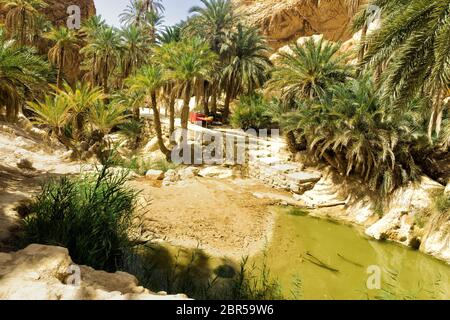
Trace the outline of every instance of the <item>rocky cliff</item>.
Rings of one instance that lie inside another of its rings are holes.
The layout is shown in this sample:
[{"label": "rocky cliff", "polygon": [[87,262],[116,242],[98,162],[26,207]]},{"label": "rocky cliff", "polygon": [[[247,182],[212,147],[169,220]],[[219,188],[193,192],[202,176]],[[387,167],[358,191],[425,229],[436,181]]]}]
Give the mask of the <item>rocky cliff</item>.
[{"label": "rocky cliff", "polygon": [[[67,8],[72,5],[76,5],[80,7],[82,19],[85,19],[91,16],[96,14],[96,9],[94,4],[94,0],[44,0],[49,5],[42,11],[52,23],[58,25],[64,24],[67,20],[68,15],[67,12]],[[0,20],[2,20],[6,14],[4,10],[0,10]]]},{"label": "rocky cliff", "polygon": [[310,36],[314,34],[323,34],[326,39],[335,41],[339,40],[346,41],[352,37],[352,33],[350,29],[351,17],[348,9],[345,4],[345,0],[233,0],[237,6],[239,11],[248,21],[252,25],[259,26],[268,38],[271,45],[275,50],[303,36]]}]

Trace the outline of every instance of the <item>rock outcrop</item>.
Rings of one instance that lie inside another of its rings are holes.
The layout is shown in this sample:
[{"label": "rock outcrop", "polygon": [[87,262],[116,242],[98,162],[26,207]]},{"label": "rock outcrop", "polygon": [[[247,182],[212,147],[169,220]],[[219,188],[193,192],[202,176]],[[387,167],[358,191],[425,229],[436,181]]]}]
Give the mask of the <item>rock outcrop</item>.
[{"label": "rock outcrop", "polygon": [[[81,18],[86,19],[91,16],[96,14],[96,9],[93,0],[44,0],[48,5],[43,11],[49,21],[56,25],[60,25],[66,23],[68,15],[67,10],[69,6],[76,5],[80,7],[81,11]],[[6,14],[5,10],[0,8],[0,21],[2,21]]]},{"label": "rock outcrop", "polygon": [[310,36],[314,34],[323,34],[326,39],[336,41],[338,40],[345,41],[352,37],[351,26],[351,17],[344,0],[245,0],[234,0],[239,12],[246,18],[251,25],[259,26],[273,48],[277,49],[303,36]]},{"label": "rock outcrop", "polygon": [[187,299],[185,295],[168,296],[164,293],[156,294],[139,285],[137,279],[133,276],[124,272],[108,273],[87,267],[74,265],[66,248],[47,246],[33,244],[24,249],[15,253],[0,253],[0,300],[90,300],[164,300]]}]

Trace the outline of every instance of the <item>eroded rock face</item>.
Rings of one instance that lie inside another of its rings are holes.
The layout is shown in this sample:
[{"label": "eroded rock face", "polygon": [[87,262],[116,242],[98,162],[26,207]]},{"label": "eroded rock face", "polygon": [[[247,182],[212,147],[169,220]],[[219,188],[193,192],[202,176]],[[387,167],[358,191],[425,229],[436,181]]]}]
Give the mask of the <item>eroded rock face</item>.
[{"label": "eroded rock face", "polygon": [[314,34],[323,34],[326,39],[335,41],[339,40],[346,41],[352,37],[351,26],[351,17],[347,8],[343,0],[233,0],[239,10],[248,20],[250,24],[260,27],[274,49],[277,49],[303,36],[310,36]]},{"label": "eroded rock face", "polygon": [[[0,253],[0,300],[13,300],[17,299],[26,300],[157,300],[187,299],[184,295],[171,296],[153,293],[139,285],[135,277],[127,273],[119,272],[113,274],[95,270],[85,266],[77,266],[73,264],[67,249],[63,248],[33,244],[22,250],[12,254]],[[81,275],[81,282],[77,280],[76,274]]]},{"label": "eroded rock face", "polygon": [[[67,10],[69,6],[76,5],[80,7],[81,11],[81,17],[83,20],[88,18],[91,16],[96,14],[96,9],[93,0],[44,0],[49,5],[42,11],[53,24],[58,25],[65,24],[67,20],[68,15]],[[0,21],[5,17],[6,13],[3,9],[0,9]]]}]

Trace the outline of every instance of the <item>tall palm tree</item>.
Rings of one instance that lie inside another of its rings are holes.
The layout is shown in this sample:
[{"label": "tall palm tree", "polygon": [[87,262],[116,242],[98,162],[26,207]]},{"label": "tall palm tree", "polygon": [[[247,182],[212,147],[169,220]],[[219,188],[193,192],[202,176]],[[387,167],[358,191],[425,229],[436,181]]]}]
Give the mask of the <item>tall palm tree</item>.
[{"label": "tall palm tree", "polygon": [[[217,66],[219,71],[222,67],[222,63],[225,59],[221,55],[222,45],[225,43],[227,35],[234,27],[239,18],[235,13],[233,9],[233,3],[229,0],[201,0],[203,6],[194,6],[189,10],[193,15],[187,22],[184,28],[184,32],[190,36],[197,36],[207,40],[212,50],[219,56],[221,64]],[[210,77],[209,81],[205,82],[203,86],[203,91],[205,108],[205,112],[209,111],[207,105],[209,98],[209,94],[212,98],[212,113],[217,113],[217,101],[220,94],[220,72],[215,72],[213,77]]]},{"label": "tall palm tree", "polygon": [[102,27],[96,34],[95,38],[84,47],[81,51],[81,53],[85,54],[88,59],[91,60],[95,57],[95,65],[88,65],[87,67],[94,75],[98,75],[98,77],[94,76],[93,79],[98,78],[98,83],[94,82],[95,85],[101,85],[105,94],[109,94],[109,79],[115,70],[119,63],[121,46],[121,40],[118,31],[112,27]]},{"label": "tall palm tree", "polygon": [[[178,94],[175,81],[171,81],[167,80],[163,87],[165,103],[167,104],[165,109],[166,115],[169,114],[169,132],[171,136],[175,130],[175,104]],[[166,27],[161,33],[159,37],[159,44],[164,46],[173,43],[179,43],[182,39],[182,27],[178,25],[170,27]]]},{"label": "tall palm tree", "polygon": [[292,53],[281,53],[279,61],[277,61],[271,79],[268,84],[270,89],[280,92],[283,102],[287,104],[292,104],[299,100],[308,99],[316,99],[324,96],[329,88],[334,84],[343,82],[352,75],[351,68],[345,64],[345,55],[339,54],[340,45],[332,42],[321,40],[316,43],[313,39],[308,39],[303,46],[296,44],[291,46]]},{"label": "tall palm tree", "polygon": [[132,74],[146,62],[150,53],[150,49],[147,45],[148,41],[148,38],[142,31],[139,27],[129,26],[121,30],[122,53],[121,56],[121,78],[125,79]]},{"label": "tall palm tree", "polygon": [[37,20],[40,14],[38,10],[45,8],[47,5],[44,0],[0,0],[0,5],[6,12],[5,23],[5,27],[9,36],[17,39],[19,45],[23,45],[30,44],[36,31]]},{"label": "tall palm tree", "polygon": [[19,113],[22,105],[26,99],[31,98],[36,93],[40,93],[46,86],[48,80],[49,68],[48,64],[35,54],[33,49],[25,47],[16,47],[13,40],[5,41],[0,31],[0,110],[6,107],[6,118],[10,121],[14,121]]},{"label": "tall palm tree", "polygon": [[145,66],[133,77],[128,80],[129,90],[132,92],[139,93],[145,96],[150,102],[154,117],[155,130],[157,134],[158,143],[161,151],[169,161],[171,156],[171,151],[165,146],[162,132],[160,114],[157,104],[157,92],[160,90],[164,83],[164,77],[163,70],[160,65],[153,64]]},{"label": "tall palm tree", "polygon": [[73,65],[78,60],[80,48],[80,41],[75,31],[69,29],[65,27],[53,27],[48,33],[44,35],[45,38],[53,42],[53,46],[49,49],[48,56],[50,62],[57,67],[58,72],[57,75],[57,87],[61,88],[62,83],[62,79],[65,68],[69,65]]},{"label": "tall palm tree", "polygon": [[198,37],[184,39],[179,43],[171,43],[163,46],[157,50],[156,58],[164,67],[166,71],[166,79],[175,81],[183,95],[183,104],[181,118],[181,124],[183,129],[187,129],[188,125],[189,112],[190,110],[189,106],[191,98],[194,92],[195,84],[209,78],[210,73],[217,61],[217,56],[210,50],[209,45]]},{"label": "tall palm tree", "polygon": [[120,17],[121,23],[128,27],[133,26],[140,29],[140,31],[146,35],[150,45],[156,43],[158,31],[162,24],[163,20],[162,12],[165,11],[161,1],[151,0],[132,0]]},{"label": "tall palm tree", "polygon": [[123,13],[120,14],[120,22],[128,26],[132,25],[140,27],[145,23],[147,13],[153,13],[159,16],[164,12],[164,7],[161,0],[131,0],[129,4],[126,8]]},{"label": "tall palm tree", "polygon": [[363,61],[363,66],[367,69],[383,66],[384,72],[379,84],[385,100],[389,100],[399,105],[403,105],[418,95],[429,95],[432,112],[429,123],[428,135],[431,142],[434,133],[439,136],[441,129],[441,124],[445,107],[443,100],[450,82],[450,51],[447,40],[450,34],[450,21],[449,0],[394,0],[390,1],[382,0],[375,0],[371,2],[383,9],[382,25],[380,29],[371,34],[365,41],[368,49]]},{"label": "tall palm tree", "polygon": [[[84,21],[81,29],[80,34],[85,38],[87,43],[91,43],[98,37],[98,33],[102,30],[107,27],[106,21],[99,15],[95,15]],[[97,62],[97,55],[95,51],[90,54],[90,62],[91,68],[88,69],[85,78],[89,79],[89,81],[95,85],[97,85],[101,82],[99,78],[99,72],[94,68],[98,65]]]},{"label": "tall palm tree", "polygon": [[230,111],[230,101],[242,93],[249,95],[253,93],[257,89],[262,87],[268,79],[268,75],[271,63],[268,57],[268,48],[264,39],[260,36],[259,31],[255,28],[249,28],[239,24],[236,31],[231,32],[223,46],[221,52],[226,58],[221,80],[225,91],[224,120],[227,121]]},{"label": "tall palm tree", "polygon": [[193,18],[189,22],[186,27],[187,31],[191,33],[191,35],[201,36],[209,42],[212,50],[218,54],[220,53],[221,47],[225,41],[227,33],[233,28],[237,18],[233,10],[233,6],[230,0],[201,0],[202,6],[195,6],[190,9],[189,13],[193,14]]}]

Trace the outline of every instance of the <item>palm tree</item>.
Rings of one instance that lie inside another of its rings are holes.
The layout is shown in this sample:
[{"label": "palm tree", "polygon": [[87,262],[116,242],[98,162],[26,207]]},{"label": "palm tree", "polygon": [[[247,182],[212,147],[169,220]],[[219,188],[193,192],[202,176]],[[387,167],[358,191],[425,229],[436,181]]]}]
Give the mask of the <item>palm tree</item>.
[{"label": "palm tree", "polygon": [[104,100],[105,96],[101,89],[97,87],[93,87],[84,82],[82,83],[78,82],[73,89],[68,83],[64,84],[63,88],[55,90],[58,94],[66,99],[75,129],[74,138],[77,140],[79,140],[81,136],[85,122],[86,115],[92,107],[101,101]]},{"label": "palm tree", "polygon": [[51,29],[48,33],[44,35],[45,38],[53,42],[53,47],[49,49],[48,56],[49,60],[52,64],[56,66],[58,71],[57,76],[57,87],[61,89],[62,81],[62,77],[65,69],[69,64],[69,66],[75,64],[78,60],[80,48],[80,41],[75,31],[69,29],[65,27],[56,27]]},{"label": "palm tree", "polygon": [[114,102],[107,104],[102,100],[95,103],[89,110],[88,115],[88,123],[90,127],[91,132],[97,131],[101,133],[103,136],[109,133],[113,128],[122,124],[126,122],[128,118],[126,112],[127,106]]},{"label": "palm tree", "polygon": [[45,88],[48,78],[48,74],[50,73],[48,64],[35,54],[33,49],[25,47],[16,47],[13,40],[5,41],[0,31],[0,108],[6,108],[6,118],[10,121],[15,121],[23,103],[26,99],[31,97]]},{"label": "palm tree", "polygon": [[84,21],[81,29],[80,32],[83,35],[87,38],[88,42],[96,38],[99,31],[103,28],[107,27],[106,21],[103,19],[101,15],[95,15]]},{"label": "palm tree", "polygon": [[334,84],[344,82],[352,75],[351,68],[345,64],[345,55],[339,54],[340,45],[332,42],[321,40],[316,43],[313,39],[308,39],[303,46],[296,44],[291,47],[293,53],[281,53],[280,58],[277,62],[270,81],[269,82],[269,88],[276,91],[280,91],[283,102],[287,104],[291,104],[304,99],[316,99],[324,96],[329,88]]},{"label": "palm tree", "polygon": [[36,31],[36,26],[38,22],[39,10],[45,8],[47,5],[44,0],[0,0],[0,5],[7,13],[5,19],[5,27],[10,37],[15,37],[18,41],[19,45],[24,45],[32,43],[32,38]]},{"label": "palm tree", "polygon": [[94,85],[101,85],[105,94],[109,94],[109,79],[115,70],[119,63],[121,46],[121,41],[120,36],[116,29],[112,27],[103,27],[98,30],[95,36],[81,51],[91,61],[95,59],[95,65],[88,65],[87,67],[93,74],[93,79],[98,79],[98,83],[94,81]]},{"label": "palm tree", "polygon": [[121,58],[121,78],[125,79],[132,74],[146,62],[150,53],[150,49],[147,45],[148,41],[148,37],[142,31],[140,28],[134,26],[130,26],[121,30],[122,51]]},{"label": "palm tree", "polygon": [[222,53],[226,58],[221,81],[225,91],[225,97],[224,112],[223,116],[225,121],[228,119],[230,111],[229,107],[231,100],[243,93],[247,95],[253,94],[256,89],[261,88],[268,79],[268,75],[271,63],[268,57],[268,48],[264,40],[260,35],[258,30],[254,28],[249,28],[239,24],[236,31],[229,34],[226,41],[222,47]]},{"label": "palm tree", "polygon": [[158,143],[161,151],[166,157],[169,161],[171,157],[171,151],[165,146],[162,132],[160,114],[157,104],[157,92],[160,90],[164,83],[164,77],[163,70],[160,65],[153,64],[145,66],[133,77],[128,80],[129,91],[142,94],[146,99],[150,100],[150,104],[153,112],[155,128],[157,135]]},{"label": "palm tree", "polygon": [[129,4],[126,8],[123,13],[120,14],[120,22],[126,25],[130,25],[141,26],[145,19],[145,14],[149,12],[153,12],[159,14],[164,12],[164,6],[160,0],[131,0]]},{"label": "palm tree", "polygon": [[217,61],[217,56],[209,49],[209,45],[199,38],[195,37],[182,40],[180,43],[171,43],[163,46],[156,51],[156,58],[164,67],[166,71],[166,79],[175,81],[183,95],[183,104],[181,118],[181,124],[183,129],[187,129],[188,125],[189,111],[190,111],[189,104],[196,84],[208,78]]},{"label": "palm tree", "polygon": [[130,4],[129,4],[125,10],[120,16],[120,21],[127,26],[133,26],[141,28],[147,32],[153,44],[156,39],[157,29],[162,23],[162,14],[164,11],[164,6],[160,0],[131,0]]},{"label": "palm tree", "polygon": [[159,44],[167,44],[173,42],[177,42],[181,41],[182,35],[182,28],[179,26],[175,25],[175,26],[164,27],[166,28],[159,34],[158,40]]},{"label": "palm tree", "polygon": [[[80,34],[85,38],[87,43],[91,43],[98,37],[98,33],[102,30],[107,27],[106,21],[99,15],[95,15],[84,21],[81,29]],[[91,64],[91,68],[87,72],[85,78],[88,78],[90,82],[96,85],[102,82],[99,78],[98,70],[94,67],[97,66],[97,56],[95,52],[92,52],[90,56]]]},{"label": "palm tree", "polygon": [[61,139],[63,136],[63,129],[69,117],[69,110],[70,110],[67,99],[59,95],[51,94],[44,96],[43,102],[36,101],[34,102],[28,102],[28,108],[34,112],[35,116],[33,117],[33,121],[38,124],[44,125],[49,127],[51,135],[56,138]]},{"label": "palm tree", "polygon": [[296,128],[301,129],[301,134],[307,143],[308,149],[313,156],[324,161],[337,170],[344,176],[354,175],[363,180],[371,190],[376,191],[382,196],[388,195],[396,188],[408,182],[418,180],[421,175],[421,170],[417,165],[413,156],[413,149],[419,136],[413,134],[416,126],[416,108],[412,105],[405,106],[401,112],[391,106],[384,105],[380,100],[375,89],[370,75],[363,75],[362,77],[334,85],[330,91],[330,95],[320,101],[313,101],[308,108],[299,108],[288,116],[292,119],[296,119]]},{"label": "palm tree", "polygon": [[227,33],[233,28],[237,18],[234,13],[232,4],[230,0],[201,0],[203,7],[197,6],[192,7],[188,12],[193,14],[193,16],[186,26],[187,31],[193,36],[199,36],[207,40],[210,44],[212,50],[219,55],[222,45],[225,41]]},{"label": "palm tree", "polygon": [[403,105],[417,96],[429,96],[432,112],[429,123],[428,135],[431,142],[434,133],[439,136],[445,106],[443,102],[450,80],[450,52],[447,39],[449,35],[450,23],[449,0],[414,0],[410,1],[402,0],[376,0],[371,3],[383,8],[382,27],[368,36],[365,42],[368,48],[362,64],[366,69],[370,69],[382,66],[384,70],[382,79],[378,82],[385,100],[393,101],[396,105]]},{"label": "palm tree", "polygon": [[218,69],[209,80],[203,84],[204,107],[205,111],[209,111],[208,103],[210,95],[212,98],[212,113],[217,113],[217,101],[220,94],[220,73],[219,71],[222,67],[224,57],[221,56],[222,45],[225,43],[227,35],[234,27],[239,18],[235,13],[233,9],[233,3],[229,0],[201,0],[203,6],[195,6],[189,10],[193,15],[186,24],[183,31],[190,36],[197,36],[206,40],[209,44],[211,48],[220,58],[220,65],[217,65]]},{"label": "palm tree", "polygon": [[[164,94],[163,95],[166,105],[165,112],[169,114],[169,132],[171,136],[175,130],[175,104],[178,93],[176,89],[176,82],[172,80],[173,81],[166,81],[163,87]],[[167,27],[161,33],[159,37],[159,44],[163,46],[173,43],[179,43],[182,39],[182,27],[178,26]],[[163,61],[165,59],[159,59]]]}]

